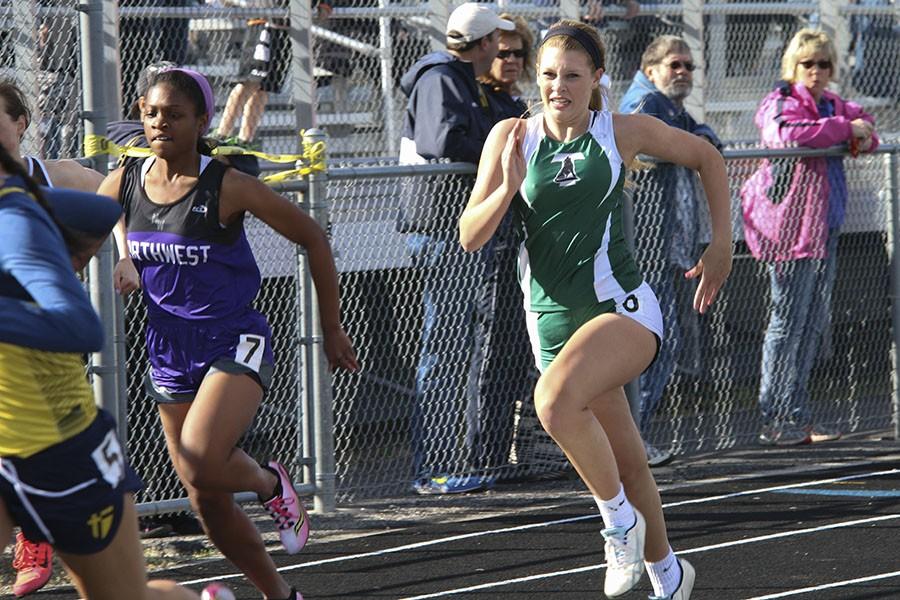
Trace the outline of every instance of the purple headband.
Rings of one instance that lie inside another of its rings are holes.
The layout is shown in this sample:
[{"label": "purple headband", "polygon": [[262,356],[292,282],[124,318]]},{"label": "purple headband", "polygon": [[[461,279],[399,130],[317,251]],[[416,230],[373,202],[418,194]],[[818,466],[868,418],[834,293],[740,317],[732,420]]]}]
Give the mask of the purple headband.
[{"label": "purple headband", "polygon": [[208,118],[206,129],[201,133],[204,134],[208,131],[213,117],[215,113],[215,106],[213,92],[207,79],[200,73],[191,69],[180,67],[175,67],[166,69],[160,72],[171,71],[179,71],[191,77],[197,84],[201,90],[203,95],[206,107],[206,111]]}]

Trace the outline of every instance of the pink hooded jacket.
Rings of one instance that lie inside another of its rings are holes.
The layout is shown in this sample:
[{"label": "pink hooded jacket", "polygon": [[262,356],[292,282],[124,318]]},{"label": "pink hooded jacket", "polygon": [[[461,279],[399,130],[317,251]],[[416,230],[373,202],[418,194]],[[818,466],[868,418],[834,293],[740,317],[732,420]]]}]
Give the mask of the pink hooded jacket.
[{"label": "pink hooded jacket", "polygon": [[[825,258],[826,251],[829,189],[825,157],[811,157],[802,159],[786,158],[763,159],[758,169],[741,187],[742,209],[745,239],[751,253],[759,260],[780,261],[804,258]],[[755,117],[755,123],[760,130],[762,143],[769,148],[793,147],[824,148],[848,142],[852,139],[851,121],[861,118],[874,124],[874,119],[857,104],[843,99],[828,90],[824,91],[824,97],[834,102],[834,116],[821,118],[815,100],[803,84],[783,84],[763,99]],[[870,152],[878,146],[878,138],[874,134]]]}]

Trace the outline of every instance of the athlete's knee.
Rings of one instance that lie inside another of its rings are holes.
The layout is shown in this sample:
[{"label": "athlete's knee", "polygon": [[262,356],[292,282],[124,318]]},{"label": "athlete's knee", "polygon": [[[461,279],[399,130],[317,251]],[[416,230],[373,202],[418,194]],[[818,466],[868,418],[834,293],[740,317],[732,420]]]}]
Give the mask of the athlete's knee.
[{"label": "athlete's knee", "polygon": [[221,472],[221,464],[217,461],[211,459],[198,452],[182,448],[177,462],[181,477],[187,485],[198,490],[205,490],[211,487],[212,484],[219,479],[217,474]]},{"label": "athlete's knee", "polygon": [[572,429],[572,424],[587,417],[586,411],[580,408],[571,388],[557,378],[545,375],[540,378],[536,386],[534,394],[536,413],[544,429],[555,439]]},{"label": "athlete's knee", "polygon": [[207,515],[220,515],[225,513],[234,503],[233,495],[229,492],[212,492],[194,488],[189,488],[188,493],[190,504],[195,513],[199,516],[201,520],[205,521]]}]

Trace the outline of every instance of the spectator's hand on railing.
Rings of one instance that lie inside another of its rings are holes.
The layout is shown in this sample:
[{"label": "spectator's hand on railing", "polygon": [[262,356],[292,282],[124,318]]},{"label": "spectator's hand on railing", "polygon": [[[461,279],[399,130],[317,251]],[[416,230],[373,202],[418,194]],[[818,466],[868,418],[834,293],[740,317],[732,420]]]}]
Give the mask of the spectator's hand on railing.
[{"label": "spectator's hand on railing", "polygon": [[329,367],[332,372],[337,368],[342,368],[352,372],[359,370],[359,365],[353,345],[342,326],[337,325],[329,328],[323,328],[324,348]]},{"label": "spectator's hand on railing", "polygon": [[724,284],[732,269],[732,250],[730,241],[726,243],[720,243],[713,241],[705,250],[697,264],[684,274],[687,279],[701,278],[693,302],[694,309],[703,314],[713,302],[718,292]]},{"label": "spectator's hand on railing", "polygon": [[314,16],[314,20],[318,22],[322,22],[326,21],[332,16],[333,8],[331,4],[321,1],[315,5]]},{"label": "spectator's hand on railing", "polygon": [[851,121],[852,133],[854,137],[864,140],[868,139],[871,146],[871,137],[875,127],[869,122],[862,119],[858,118]]},{"label": "spectator's hand on railing", "polygon": [[872,147],[874,142],[874,138],[870,135],[865,138],[860,140],[857,147],[859,152],[868,152]]},{"label": "spectator's hand on railing", "polygon": [[113,279],[115,291],[121,295],[126,295],[135,290],[140,289],[140,279],[138,273],[134,264],[130,257],[126,257],[119,260],[114,269]]}]

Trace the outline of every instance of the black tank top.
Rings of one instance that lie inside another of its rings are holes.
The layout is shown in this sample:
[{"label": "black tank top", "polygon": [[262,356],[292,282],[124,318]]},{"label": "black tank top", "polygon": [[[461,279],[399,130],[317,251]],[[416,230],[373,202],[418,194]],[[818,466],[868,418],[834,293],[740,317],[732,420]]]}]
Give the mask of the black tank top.
[{"label": "black tank top", "polygon": [[120,194],[126,220],[129,253],[139,270],[143,292],[150,318],[172,316],[190,320],[227,319],[243,314],[257,295],[261,281],[260,273],[245,235],[242,217],[225,227],[219,223],[219,194],[227,165],[202,156],[201,171],[196,186],[172,204],[158,204],[149,199],[142,183],[142,170],[154,157],[125,166]]}]

